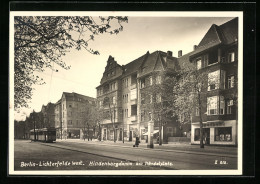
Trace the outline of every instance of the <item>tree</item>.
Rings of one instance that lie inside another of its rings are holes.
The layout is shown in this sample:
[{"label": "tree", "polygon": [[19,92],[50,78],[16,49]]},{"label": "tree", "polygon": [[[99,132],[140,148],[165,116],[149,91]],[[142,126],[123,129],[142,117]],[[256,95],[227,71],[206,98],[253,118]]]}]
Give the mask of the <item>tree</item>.
[{"label": "tree", "polygon": [[111,100],[109,97],[105,97],[104,100],[103,104],[105,105],[103,106],[108,106],[109,110],[109,115],[108,115],[111,121],[113,128],[113,132],[114,136],[113,137],[115,143],[116,141],[116,134],[115,127],[116,111],[116,103],[115,98],[114,96]]},{"label": "tree", "polygon": [[179,71],[179,83],[174,88],[174,93],[177,94],[176,105],[178,106],[177,110],[179,115],[180,115],[187,119],[190,119],[195,108],[197,108],[198,112],[200,128],[200,148],[204,148],[203,137],[203,116],[206,112],[203,107],[203,99],[207,98],[206,97],[207,91],[208,82],[211,80],[208,80],[208,70],[204,68],[205,69],[197,69],[195,65],[192,63],[182,63],[184,64],[183,68],[185,68],[183,70]]},{"label": "tree", "polygon": [[86,49],[89,53],[97,55],[99,52],[89,47],[89,42],[94,40],[95,36],[106,33],[111,34],[117,34],[123,30],[122,23],[127,22],[129,18],[118,16],[100,17],[78,16],[15,16],[14,19],[14,84],[14,103],[15,109],[19,109],[21,107],[28,107],[28,101],[30,100],[33,93],[32,85],[34,84],[41,85],[45,83],[34,71],[43,72],[48,68],[57,71],[59,71],[54,69],[54,63],[64,69],[70,69],[62,59],[62,58],[70,49],[74,48],[78,50],[82,49]]},{"label": "tree", "polygon": [[162,128],[166,123],[169,119],[173,119],[176,115],[176,106],[175,104],[176,94],[173,93],[173,87],[176,85],[177,81],[175,74],[176,75],[173,71],[169,70],[162,70],[158,72],[153,72],[146,82],[150,84],[145,86],[145,88],[141,90],[141,108],[144,109],[150,113],[152,119],[148,119],[153,121],[156,122],[159,128],[159,145],[162,145]]},{"label": "tree", "polygon": [[[82,114],[83,120],[82,118],[83,134],[83,138],[85,142],[86,134],[86,128],[87,130],[87,137],[89,142],[90,136],[90,128],[94,128],[95,126],[95,118],[93,113],[95,109],[93,104],[92,104],[88,102],[87,101],[84,105],[84,106],[81,112]],[[91,139],[92,141],[92,138]]]}]

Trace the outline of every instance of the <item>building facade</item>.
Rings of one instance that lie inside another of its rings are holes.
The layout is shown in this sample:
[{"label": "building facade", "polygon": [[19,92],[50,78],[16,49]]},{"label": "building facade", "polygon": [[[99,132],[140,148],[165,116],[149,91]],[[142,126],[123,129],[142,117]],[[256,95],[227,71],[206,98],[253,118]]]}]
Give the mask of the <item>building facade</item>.
[{"label": "building facade", "polygon": [[[97,102],[100,109],[102,109],[103,113],[108,115],[104,117],[101,122],[102,126],[102,140],[113,140],[114,138],[121,142],[123,138],[127,141],[133,141],[137,136],[141,138],[141,141],[146,141],[147,137],[149,117],[149,113],[154,113],[152,109],[148,110],[146,104],[150,103],[150,95],[145,91],[149,91],[152,85],[160,85],[163,81],[161,74],[162,72],[173,71],[177,70],[177,58],[172,56],[170,51],[166,53],[161,51],[157,51],[152,53],[148,52],[142,56],[126,65],[119,65],[111,56],[108,58],[107,65],[103,74],[100,84],[97,88]],[[162,132],[162,137],[165,143],[167,142],[169,137],[182,136],[182,134],[176,119],[168,119],[168,122],[163,125]],[[154,137],[158,137],[159,128],[159,124],[155,123]],[[110,108],[103,103],[106,98],[110,99]],[[113,110],[112,120],[108,113]],[[156,95],[153,96],[153,101],[156,101]],[[116,121],[113,121],[114,116]]]},{"label": "building facade", "polygon": [[[75,93],[71,93],[63,92],[61,99],[55,104],[55,127],[57,130],[57,138],[66,139],[83,139],[84,133],[86,129],[86,115],[88,110],[94,106],[95,106],[95,98],[90,97]],[[93,122],[89,122],[91,125],[95,123]]]},{"label": "building facade", "polygon": [[[206,144],[223,145],[237,145],[237,128],[238,122],[237,109],[237,84],[238,78],[237,74],[238,70],[238,18],[236,18],[219,26],[213,24],[194,51],[189,54],[189,61],[195,65],[199,71],[207,73],[207,81],[208,85],[202,89],[205,95],[204,95],[202,100],[203,104],[202,108],[203,116],[202,115],[204,137]],[[199,117],[195,106],[191,127],[191,144],[199,144],[200,131]]]},{"label": "building facade", "polygon": [[46,104],[48,105],[43,105],[41,111],[43,118],[43,122],[42,122],[43,124],[41,128],[46,128],[55,127],[55,104],[51,103]]},{"label": "building facade", "polygon": [[[182,51],[179,51],[178,57],[173,57],[171,51],[166,52],[158,51],[151,53],[148,52],[135,60],[125,65],[121,65],[116,62],[112,56],[109,56],[100,84],[97,88],[97,105],[104,115],[101,122],[102,128],[102,140],[113,140],[115,135],[116,140],[122,140],[133,141],[136,136],[140,137],[141,141],[145,141],[148,129],[148,123],[151,119],[151,116],[155,116],[157,112],[152,112],[143,105],[154,101],[159,102],[163,100],[161,94],[149,95],[145,92],[154,85],[160,85],[164,80],[163,75],[180,71],[184,63],[187,62],[196,66],[198,71],[202,73],[206,73],[207,86],[203,88],[204,94],[202,101],[202,115],[205,144],[237,145],[237,87],[238,53],[238,17],[219,26],[213,24],[197,46],[194,46],[194,50],[188,54],[182,55]],[[175,137],[188,137],[191,144],[199,144],[200,131],[199,119],[197,107],[193,107],[193,111],[189,120],[185,124],[181,124],[181,118],[172,118],[165,120],[162,126],[162,137],[164,143]],[[157,135],[159,128],[158,120],[154,125],[154,134]],[[109,99],[109,105],[105,103],[105,99]]]}]

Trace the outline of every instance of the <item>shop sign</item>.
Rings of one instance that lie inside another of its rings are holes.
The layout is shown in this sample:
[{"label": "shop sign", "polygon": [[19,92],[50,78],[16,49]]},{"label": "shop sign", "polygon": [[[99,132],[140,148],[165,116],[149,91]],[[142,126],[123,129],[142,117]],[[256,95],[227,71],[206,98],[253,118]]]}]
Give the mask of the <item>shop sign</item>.
[{"label": "shop sign", "polygon": [[203,123],[203,128],[209,127],[213,127],[224,126],[224,122],[222,121],[220,122],[208,122],[204,124]]}]

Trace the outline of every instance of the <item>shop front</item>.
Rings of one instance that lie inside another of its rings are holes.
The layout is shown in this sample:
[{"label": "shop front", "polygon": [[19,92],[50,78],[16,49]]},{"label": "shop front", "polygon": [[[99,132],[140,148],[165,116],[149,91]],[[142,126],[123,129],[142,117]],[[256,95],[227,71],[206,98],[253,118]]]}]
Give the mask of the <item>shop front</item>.
[{"label": "shop front", "polygon": [[[237,121],[235,120],[231,120],[227,121],[223,121],[207,122],[203,123],[203,140],[204,144],[213,145],[237,145]],[[200,127],[199,123],[194,123],[192,124],[191,137],[191,144],[200,144]]]}]

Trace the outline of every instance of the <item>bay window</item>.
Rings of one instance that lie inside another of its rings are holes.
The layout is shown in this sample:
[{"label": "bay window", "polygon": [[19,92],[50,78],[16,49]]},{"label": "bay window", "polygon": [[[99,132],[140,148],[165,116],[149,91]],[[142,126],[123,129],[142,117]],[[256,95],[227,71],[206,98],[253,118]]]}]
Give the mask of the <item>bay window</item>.
[{"label": "bay window", "polygon": [[214,96],[212,97],[208,97],[207,100],[207,115],[222,115],[224,114],[225,104],[224,97],[222,96]]}]

